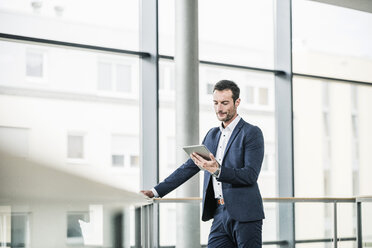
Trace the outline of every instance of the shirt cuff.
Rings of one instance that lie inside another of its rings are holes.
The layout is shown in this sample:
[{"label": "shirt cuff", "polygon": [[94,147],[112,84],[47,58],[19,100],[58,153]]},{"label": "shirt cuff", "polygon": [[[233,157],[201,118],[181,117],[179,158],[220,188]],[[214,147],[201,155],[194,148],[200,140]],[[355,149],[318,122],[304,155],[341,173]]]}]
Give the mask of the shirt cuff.
[{"label": "shirt cuff", "polygon": [[158,198],[159,196],[158,192],[154,189],[156,188],[151,188],[153,189],[149,189],[153,192],[154,196],[154,197]]}]

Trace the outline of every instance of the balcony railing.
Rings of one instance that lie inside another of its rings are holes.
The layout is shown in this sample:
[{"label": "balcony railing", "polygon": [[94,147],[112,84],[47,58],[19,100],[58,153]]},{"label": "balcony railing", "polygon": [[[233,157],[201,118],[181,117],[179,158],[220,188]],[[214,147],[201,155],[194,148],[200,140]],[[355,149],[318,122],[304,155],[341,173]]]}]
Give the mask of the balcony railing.
[{"label": "balcony railing", "polygon": [[[362,196],[358,197],[341,198],[333,197],[319,197],[315,198],[295,197],[279,197],[263,198],[264,203],[287,203],[291,204],[306,203],[325,203],[333,205],[333,234],[331,238],[317,239],[295,239],[294,244],[315,243],[323,243],[332,242],[334,248],[338,248],[338,242],[349,241],[354,241],[357,248],[371,247],[371,243],[367,242],[363,242],[362,229],[362,204],[368,202],[372,202],[372,196]],[[159,229],[157,221],[157,218],[154,218],[154,214],[158,214],[159,204],[174,203],[200,204],[202,199],[198,197],[190,197],[188,198],[155,198],[151,204],[138,208],[136,212],[136,219],[142,221],[137,221],[136,226],[137,230],[136,233],[142,234],[136,236],[136,247],[163,247],[159,245]],[[338,217],[337,206],[346,203],[355,204],[356,214],[355,222],[356,230],[356,236],[350,237],[340,237],[338,231]],[[271,241],[263,241],[263,245],[277,245],[281,247],[288,247],[289,240],[273,240]]]}]

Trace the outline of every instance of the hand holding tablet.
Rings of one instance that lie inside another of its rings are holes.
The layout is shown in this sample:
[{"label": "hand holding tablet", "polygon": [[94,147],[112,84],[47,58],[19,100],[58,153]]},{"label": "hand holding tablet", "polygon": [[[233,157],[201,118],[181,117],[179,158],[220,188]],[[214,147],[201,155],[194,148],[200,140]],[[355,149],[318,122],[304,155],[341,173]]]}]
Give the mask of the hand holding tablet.
[{"label": "hand holding tablet", "polygon": [[[183,147],[184,150],[190,157],[193,152],[197,153],[198,154],[206,160],[210,161],[210,152],[205,145],[195,145],[191,146],[187,146]],[[201,170],[206,170],[202,167],[198,166]]]}]

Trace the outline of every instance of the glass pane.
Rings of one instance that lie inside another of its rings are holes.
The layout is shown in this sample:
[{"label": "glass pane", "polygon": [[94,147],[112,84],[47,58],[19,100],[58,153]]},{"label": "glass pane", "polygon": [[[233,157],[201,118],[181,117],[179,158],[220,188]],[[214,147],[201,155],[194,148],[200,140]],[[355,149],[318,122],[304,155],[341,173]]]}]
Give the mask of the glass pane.
[{"label": "glass pane", "polygon": [[372,66],[372,13],[364,12],[322,3],[316,1],[296,0],[293,3],[293,70],[297,73],[313,74],[318,75],[371,82],[372,72],[370,69]]},{"label": "glass pane", "polygon": [[[225,63],[247,65],[258,67],[273,68],[273,63],[274,59],[273,54],[273,1],[269,0],[259,1],[247,1],[243,0],[225,1],[220,1],[207,0],[198,2],[199,20],[199,47],[200,59]],[[159,1],[159,48],[160,54],[167,55],[174,55],[175,37],[175,1],[169,0]],[[213,5],[213,11],[210,10]]]},{"label": "glass pane", "polygon": [[67,151],[68,149],[68,158],[84,158],[84,136],[70,135],[68,137]]},{"label": "glass pane", "polygon": [[[274,90],[274,78],[272,74],[260,73],[221,67],[200,65],[200,71],[199,90],[200,114],[199,137],[201,142],[208,130],[213,127],[220,125],[220,123],[217,119],[213,107],[213,100],[211,92],[214,85],[217,81],[224,79],[230,79],[236,82],[239,86],[241,90],[240,96],[241,100],[238,110],[243,119],[251,123],[260,127],[264,134],[265,140],[265,164],[261,171],[259,178],[259,186],[263,197],[277,196],[276,189],[275,138],[275,125]],[[175,116],[175,91],[169,87],[159,89],[159,155],[160,166],[159,171],[161,181],[173,172],[180,164],[175,164],[175,155],[170,155],[169,152],[175,153],[183,148],[175,146],[176,133],[175,130],[176,123]],[[171,211],[176,211],[176,204],[163,204],[166,210],[160,210],[160,220],[161,224],[160,229],[161,245],[175,245],[174,235],[169,235],[169,231],[174,229],[170,226],[166,226],[169,218],[166,214]],[[265,229],[267,240],[273,240],[276,234],[276,205],[265,206],[265,212],[268,218],[273,218],[273,220],[268,220]],[[246,89],[250,87],[255,90],[258,99],[259,87],[267,89],[268,105],[260,105],[258,101],[253,104],[247,103],[245,99],[247,95]],[[171,78],[173,71],[173,61],[161,60],[159,69],[170,74],[160,74],[160,83],[166,77]],[[210,228],[211,222],[201,223],[201,240],[202,244],[206,244]],[[165,197],[176,197],[176,190]],[[202,192],[202,185],[203,177],[201,177],[200,192]],[[177,225],[173,222],[168,225]],[[164,70],[164,67],[169,69]]]},{"label": "glass pane", "polygon": [[362,235],[363,247],[371,247],[372,245],[372,222],[370,221],[372,218],[372,202],[363,202],[362,205]]},{"label": "glass pane", "polygon": [[[139,79],[139,59],[135,56],[124,56],[73,49],[69,49],[15,42],[0,41],[0,149],[9,152],[15,151],[20,156],[28,156],[28,158],[100,181],[132,190],[139,191],[139,167],[135,166],[129,171],[112,166],[112,155],[129,155],[123,157],[129,160],[124,164],[130,166],[130,155],[139,156],[139,103],[138,99]],[[101,61],[108,61],[131,66],[131,70],[120,70],[120,78],[130,79],[126,83],[131,92],[123,92],[102,90],[98,83],[102,79],[106,78],[110,79],[110,73],[97,73],[103,68],[99,66]],[[29,79],[26,72],[26,54],[32,50],[41,51],[48,56],[45,68],[46,80],[41,83]],[[113,135],[120,137],[125,141],[116,143],[111,140]],[[132,162],[138,164],[137,160],[133,157]],[[130,72],[130,76],[123,75]]]},{"label": "glass pane", "polygon": [[[333,235],[333,203],[295,203],[295,209],[296,217],[295,215],[296,227],[296,240],[318,239],[331,238]],[[323,247],[325,247],[323,243]]]},{"label": "glass pane", "polygon": [[26,58],[26,75],[32,77],[43,77],[43,71],[44,57],[42,52],[32,51],[27,51]]},{"label": "glass pane", "polygon": [[[372,138],[370,127],[372,123],[372,114],[370,110],[372,91],[372,86],[367,86],[329,81],[324,81],[299,77],[294,77],[293,86],[294,134],[295,188],[296,196],[305,197],[329,196],[334,197],[350,197],[358,195],[371,195],[372,184],[369,176],[372,172],[372,156],[370,152],[370,142]],[[333,204],[307,204],[296,204],[296,239],[331,238],[333,234]],[[338,207],[338,237],[356,237],[356,224],[355,205],[348,203],[340,203]],[[339,247],[355,247],[353,242],[340,242]],[[333,243],[327,243],[327,247],[331,247]]]},{"label": "glass pane", "polygon": [[124,155],[112,155],[112,165],[115,166],[124,166]]},{"label": "glass pane", "polygon": [[372,155],[370,151],[372,136],[372,114],[370,110],[372,95],[372,86],[353,85],[349,84],[298,77],[294,77],[293,91],[294,127],[294,150],[295,172],[295,191],[297,196],[340,196],[349,197],[355,195],[371,195],[372,184],[367,175],[372,175]]},{"label": "glass pane", "polygon": [[112,65],[108,63],[99,62],[98,65],[98,89],[101,90],[112,90]]},{"label": "glass pane", "polygon": [[[113,232],[112,217],[120,209],[110,206],[114,201],[119,207],[139,196],[140,170],[138,165],[139,147],[139,61],[137,56],[126,56],[75,49],[70,49],[16,42],[0,41],[0,164],[0,202],[7,202],[12,207],[0,206],[0,243],[6,242],[12,247],[64,247],[68,245],[88,245],[113,247],[111,236]],[[34,80],[27,71],[27,65],[40,65],[29,60],[30,51],[40,51],[43,55],[43,80]],[[99,80],[112,78],[121,79],[125,78],[130,92],[111,91],[103,90],[99,85]],[[100,73],[100,62],[105,62],[111,66],[111,73]],[[126,227],[127,232],[131,231],[131,235],[126,241],[134,246],[134,232],[132,228]],[[129,65],[131,70],[117,70],[115,65]],[[124,218],[129,226],[130,218]],[[3,180],[10,174],[12,179]],[[15,198],[16,203],[11,202]]]},{"label": "glass pane", "polygon": [[20,0],[16,1],[10,0],[2,0],[0,3],[0,32],[10,34],[62,41],[131,50],[138,50],[139,38],[138,18],[139,20],[139,6],[138,1],[124,0],[66,0],[62,1]]}]

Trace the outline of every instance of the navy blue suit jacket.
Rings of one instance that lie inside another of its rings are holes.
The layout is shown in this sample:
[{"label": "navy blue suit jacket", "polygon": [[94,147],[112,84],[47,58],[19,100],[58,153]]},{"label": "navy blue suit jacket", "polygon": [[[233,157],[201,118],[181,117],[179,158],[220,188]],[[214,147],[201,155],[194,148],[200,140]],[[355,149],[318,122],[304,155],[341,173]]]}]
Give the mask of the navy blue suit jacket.
[{"label": "navy blue suit jacket", "polygon": [[[222,164],[220,176],[217,180],[221,182],[226,209],[233,219],[244,222],[264,219],[264,214],[262,200],[257,181],[261,168],[264,152],[264,145],[263,134],[259,128],[248,123],[241,119],[233,131],[226,147]],[[178,187],[201,170],[189,159],[162,182],[158,184],[155,188],[161,198],[162,197]],[[214,194],[211,174],[205,170],[204,175],[203,202],[202,203],[203,209],[202,216],[202,220],[206,221],[213,218],[217,204],[214,198]],[[221,133],[220,128],[216,127],[209,130],[204,139],[203,143],[215,156]]]}]

